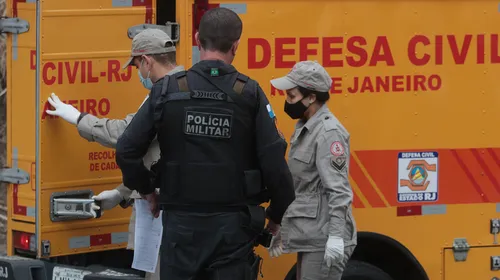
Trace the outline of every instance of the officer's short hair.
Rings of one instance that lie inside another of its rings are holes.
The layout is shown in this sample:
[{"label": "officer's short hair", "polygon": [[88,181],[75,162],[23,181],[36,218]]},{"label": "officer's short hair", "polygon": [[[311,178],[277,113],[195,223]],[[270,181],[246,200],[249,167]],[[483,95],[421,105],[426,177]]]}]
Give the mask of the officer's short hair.
[{"label": "officer's short hair", "polygon": [[319,92],[302,87],[303,86],[297,86],[298,90],[300,91],[303,96],[303,97],[307,97],[312,94],[315,94],[317,102],[321,104],[322,104],[326,103],[329,99],[330,98],[330,94],[327,92]]},{"label": "officer's short hair", "polygon": [[176,53],[175,51],[173,52],[158,54],[150,55],[154,60],[163,65],[176,65]]},{"label": "officer's short hair", "polygon": [[242,22],[238,15],[232,10],[225,8],[214,8],[209,10],[202,16],[199,27],[199,40],[202,48],[211,51],[218,51],[224,53],[229,52],[234,43],[240,39],[242,32]]}]

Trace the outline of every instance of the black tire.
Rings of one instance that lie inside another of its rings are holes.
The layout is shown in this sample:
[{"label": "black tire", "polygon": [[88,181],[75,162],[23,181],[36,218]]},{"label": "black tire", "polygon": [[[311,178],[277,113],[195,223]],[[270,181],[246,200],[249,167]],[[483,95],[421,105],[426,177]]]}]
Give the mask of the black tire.
[{"label": "black tire", "polygon": [[385,272],[379,268],[369,263],[355,260],[350,260],[347,265],[346,269],[344,271],[342,276],[342,280],[393,280],[393,278]]}]

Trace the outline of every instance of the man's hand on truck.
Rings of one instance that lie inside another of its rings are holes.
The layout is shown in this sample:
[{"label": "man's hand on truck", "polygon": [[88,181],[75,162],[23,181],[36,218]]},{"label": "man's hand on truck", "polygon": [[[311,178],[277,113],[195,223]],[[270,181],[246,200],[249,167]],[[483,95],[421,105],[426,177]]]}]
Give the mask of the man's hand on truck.
[{"label": "man's hand on truck", "polygon": [[100,202],[100,206],[101,210],[109,210],[115,207],[124,199],[122,195],[118,190],[114,189],[112,190],[107,190],[100,193],[96,196],[94,196],[91,198],[99,202]]},{"label": "man's hand on truck", "polygon": [[81,113],[74,106],[67,104],[63,103],[59,98],[58,96],[53,93],[52,93],[48,100],[49,104],[56,110],[46,110],[46,113],[50,115],[57,116],[62,118],[68,122],[74,125],[76,125],[79,117]]}]

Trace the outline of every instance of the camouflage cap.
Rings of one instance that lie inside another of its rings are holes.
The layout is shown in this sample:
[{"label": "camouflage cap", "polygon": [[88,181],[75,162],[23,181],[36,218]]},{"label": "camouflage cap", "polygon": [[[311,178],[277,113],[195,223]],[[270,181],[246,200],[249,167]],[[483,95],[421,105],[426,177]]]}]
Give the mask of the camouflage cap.
[{"label": "camouflage cap", "polygon": [[142,31],[135,36],[132,41],[132,45],[131,56],[124,65],[123,69],[127,68],[132,62],[134,57],[145,55],[159,54],[176,51],[176,49],[171,38],[164,32],[158,29],[150,28]]},{"label": "camouflage cap", "polygon": [[277,89],[282,90],[288,90],[300,86],[314,91],[321,92],[329,92],[332,84],[332,80],[330,76],[326,70],[316,61],[303,61],[295,64],[291,70],[286,76],[279,78],[271,80],[271,84]]}]

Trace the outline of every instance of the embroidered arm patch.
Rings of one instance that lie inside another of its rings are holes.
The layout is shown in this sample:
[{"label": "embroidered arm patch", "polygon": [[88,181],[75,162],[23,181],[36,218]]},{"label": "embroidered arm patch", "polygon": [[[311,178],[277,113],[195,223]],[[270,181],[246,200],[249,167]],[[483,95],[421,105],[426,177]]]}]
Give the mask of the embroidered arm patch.
[{"label": "embroidered arm patch", "polygon": [[343,170],[346,165],[347,160],[347,156],[345,154],[345,149],[341,142],[339,141],[335,141],[331,144],[330,148],[330,151],[332,155],[331,160],[331,166],[337,170],[339,171]]}]

